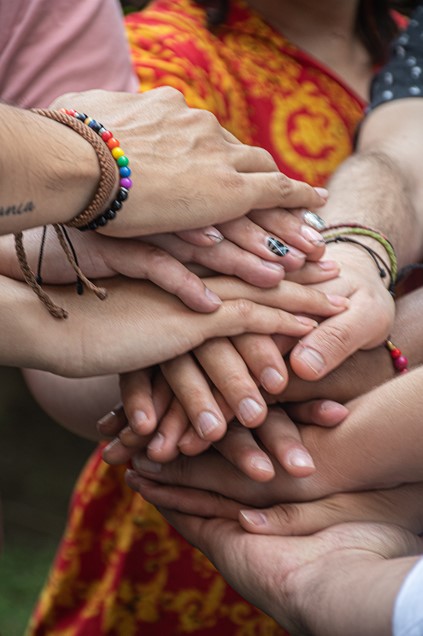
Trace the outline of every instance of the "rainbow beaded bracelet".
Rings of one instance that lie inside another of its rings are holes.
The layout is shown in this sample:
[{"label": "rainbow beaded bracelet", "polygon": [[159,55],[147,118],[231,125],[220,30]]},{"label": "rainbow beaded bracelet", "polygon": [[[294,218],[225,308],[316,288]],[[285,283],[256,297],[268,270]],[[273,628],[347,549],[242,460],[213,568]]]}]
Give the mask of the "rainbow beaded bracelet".
[{"label": "rainbow beaded bracelet", "polygon": [[69,223],[67,225],[75,227],[81,231],[91,230],[95,230],[106,225],[109,221],[114,219],[117,213],[122,207],[123,202],[128,198],[129,191],[132,187],[131,170],[129,167],[129,160],[122,149],[118,140],[114,137],[112,132],[105,128],[101,123],[90,117],[73,109],[60,109],[60,111],[80,121],[92,130],[99,135],[110,151],[112,156],[116,162],[119,174],[119,189],[113,201],[104,212],[94,218],[87,219],[86,211],[80,214]]}]

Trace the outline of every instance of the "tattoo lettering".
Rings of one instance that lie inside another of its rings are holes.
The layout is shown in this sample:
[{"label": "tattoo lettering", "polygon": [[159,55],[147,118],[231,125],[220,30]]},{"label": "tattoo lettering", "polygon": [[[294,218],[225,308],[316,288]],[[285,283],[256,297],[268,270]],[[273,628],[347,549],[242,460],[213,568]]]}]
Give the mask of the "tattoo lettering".
[{"label": "tattoo lettering", "polygon": [[31,212],[35,210],[35,204],[31,201],[26,201],[28,202],[17,204],[19,205],[1,206],[0,204],[0,217],[2,216],[19,215]]}]

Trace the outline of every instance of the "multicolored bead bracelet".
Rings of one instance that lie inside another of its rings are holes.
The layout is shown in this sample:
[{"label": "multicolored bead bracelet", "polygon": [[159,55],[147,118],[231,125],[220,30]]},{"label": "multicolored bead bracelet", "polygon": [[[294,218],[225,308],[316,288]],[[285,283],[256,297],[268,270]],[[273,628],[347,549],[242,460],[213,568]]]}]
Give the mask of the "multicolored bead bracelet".
[{"label": "multicolored bead bracelet", "polygon": [[121,208],[123,203],[128,197],[129,191],[132,187],[131,170],[129,167],[129,160],[122,149],[118,140],[114,137],[113,133],[104,127],[101,123],[90,117],[73,109],[61,109],[61,112],[82,122],[97,134],[103,141],[110,151],[113,158],[116,162],[119,174],[119,189],[113,201],[110,205],[107,210],[96,216],[88,221],[84,213],[77,216],[69,225],[77,228],[81,231],[91,230],[95,230],[106,225],[109,221],[114,219],[117,213]]},{"label": "multicolored bead bracelet", "polygon": [[[129,161],[114,135],[101,124],[84,114],[72,109],[51,110],[45,109],[31,109],[34,113],[53,120],[69,127],[83,137],[93,148],[97,156],[100,170],[100,176],[96,192],[89,206],[65,225],[82,230],[95,230],[115,218],[123,203],[128,197],[128,193],[132,186],[131,173],[129,166]],[[40,276],[36,276],[28,264],[23,242],[23,233],[19,232],[15,234],[15,244],[18,260],[25,280],[37,295],[52,316],[61,319],[66,318],[68,314],[64,308],[58,306],[41,287],[42,280]],[[96,294],[99,299],[104,300],[107,296],[107,291],[91,282],[80,269],[74,252],[64,226],[60,224],[52,224],[67,259],[77,275],[79,294],[82,290],[82,285]],[[116,164],[118,169],[119,179],[119,188],[116,195],[117,179]]]}]

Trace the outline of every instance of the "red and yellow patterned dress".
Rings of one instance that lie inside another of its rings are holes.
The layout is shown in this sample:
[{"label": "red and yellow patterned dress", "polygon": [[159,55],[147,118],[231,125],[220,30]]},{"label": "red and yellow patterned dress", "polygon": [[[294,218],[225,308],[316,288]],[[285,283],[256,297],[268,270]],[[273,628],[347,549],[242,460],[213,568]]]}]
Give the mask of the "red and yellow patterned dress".
[{"label": "red and yellow patterned dress", "polygon": [[[70,636],[161,636],[191,634],[230,636],[273,636],[285,633],[273,621],[239,597],[223,580],[204,556],[189,546],[164,520],[156,510],[127,488],[123,481],[124,468],[111,467],[102,462],[100,448],[93,455],[79,479],[73,496],[67,528],[47,584],[32,619],[27,635]],[[205,26],[204,10],[190,0],[156,0],[143,12],[127,16],[127,26],[135,67],[144,90],[163,85],[173,86],[182,92],[190,105],[211,110],[223,125],[245,143],[262,146],[271,152],[282,171],[292,177],[323,185],[336,166],[351,152],[353,135],[363,110],[363,103],[339,78],[278,34],[241,0],[234,1],[227,24],[211,34]]]}]

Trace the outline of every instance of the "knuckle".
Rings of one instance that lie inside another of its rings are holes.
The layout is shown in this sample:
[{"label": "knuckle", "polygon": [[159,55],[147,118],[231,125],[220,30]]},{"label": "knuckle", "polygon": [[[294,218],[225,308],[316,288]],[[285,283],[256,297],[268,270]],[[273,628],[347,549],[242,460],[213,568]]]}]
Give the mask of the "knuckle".
[{"label": "knuckle", "polygon": [[272,522],[276,525],[289,530],[292,526],[292,535],[298,530],[298,523],[300,522],[301,514],[301,509],[298,505],[294,504],[285,504],[274,507],[271,511]]},{"label": "knuckle", "polygon": [[169,102],[174,101],[172,102],[179,103],[185,103],[185,99],[182,93],[178,90],[172,87],[168,86],[162,86],[155,89],[155,93],[160,100],[165,100]]},{"label": "knuckle", "polygon": [[251,154],[254,159],[258,162],[260,166],[265,167],[270,171],[271,170],[277,172],[277,166],[275,161],[271,154],[265,149],[260,147],[254,146],[239,146],[238,148]]},{"label": "knuckle", "polygon": [[288,195],[292,193],[293,187],[291,179],[282,173],[277,173],[276,178],[276,185],[277,193],[282,199],[287,197]]},{"label": "knuckle", "polygon": [[183,269],[179,271],[176,279],[173,286],[173,290],[175,295],[186,297],[187,295],[187,291],[195,289],[199,285],[203,287],[196,275],[194,274],[184,267]]},{"label": "knuckle", "polygon": [[254,304],[249,300],[244,298],[240,298],[233,301],[233,306],[235,310],[239,316],[241,320],[248,322],[252,315]]},{"label": "knuckle", "polygon": [[351,353],[352,332],[348,325],[344,324],[333,323],[329,326],[324,326],[316,331],[316,336],[319,336],[321,345],[328,351],[329,355],[334,354],[339,355],[340,351],[343,354],[347,354]]}]

